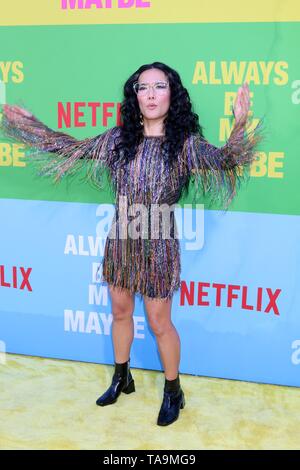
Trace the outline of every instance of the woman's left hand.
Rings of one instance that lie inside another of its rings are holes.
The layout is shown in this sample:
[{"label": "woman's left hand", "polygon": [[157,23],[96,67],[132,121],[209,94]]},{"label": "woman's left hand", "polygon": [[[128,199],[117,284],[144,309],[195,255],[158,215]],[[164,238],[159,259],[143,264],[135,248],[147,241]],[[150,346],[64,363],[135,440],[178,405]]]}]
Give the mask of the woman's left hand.
[{"label": "woman's left hand", "polygon": [[250,106],[250,100],[249,87],[247,82],[246,82],[239,88],[234,105],[234,114],[236,121],[241,121],[246,123]]}]

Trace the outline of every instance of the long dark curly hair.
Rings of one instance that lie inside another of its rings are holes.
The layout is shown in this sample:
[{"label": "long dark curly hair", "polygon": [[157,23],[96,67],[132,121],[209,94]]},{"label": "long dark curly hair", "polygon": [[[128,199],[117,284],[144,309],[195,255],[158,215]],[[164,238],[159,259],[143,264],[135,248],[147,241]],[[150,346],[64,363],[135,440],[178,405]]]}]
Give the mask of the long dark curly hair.
[{"label": "long dark curly hair", "polygon": [[[114,161],[121,160],[128,161],[134,159],[138,145],[143,137],[143,126],[140,121],[140,110],[136,94],[133,89],[133,85],[139,78],[140,74],[146,70],[154,68],[161,70],[165,73],[169,82],[170,90],[170,105],[167,116],[164,121],[165,133],[165,139],[161,142],[162,158],[166,159],[171,166],[174,162],[178,154],[182,151],[185,138],[192,133],[199,133],[203,137],[203,128],[199,123],[199,118],[197,114],[193,112],[192,105],[188,91],[183,85],[180,76],[177,71],[165,64],[160,62],[155,62],[143,65],[126,80],[123,89],[123,93],[124,97],[121,106],[121,117],[122,121],[120,139],[116,144],[113,159]],[[187,181],[182,189],[188,192],[189,181]]]}]

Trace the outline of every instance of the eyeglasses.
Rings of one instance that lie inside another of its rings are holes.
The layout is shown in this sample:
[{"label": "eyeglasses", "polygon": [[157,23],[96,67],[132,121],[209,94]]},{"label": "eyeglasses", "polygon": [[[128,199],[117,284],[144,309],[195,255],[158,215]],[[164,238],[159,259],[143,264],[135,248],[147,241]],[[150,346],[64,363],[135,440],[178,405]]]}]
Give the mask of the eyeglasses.
[{"label": "eyeglasses", "polygon": [[140,96],[146,95],[151,87],[153,87],[158,95],[162,95],[166,93],[169,87],[169,82],[165,81],[158,81],[153,84],[145,83],[140,83],[136,82],[133,84],[133,88],[136,94]]}]

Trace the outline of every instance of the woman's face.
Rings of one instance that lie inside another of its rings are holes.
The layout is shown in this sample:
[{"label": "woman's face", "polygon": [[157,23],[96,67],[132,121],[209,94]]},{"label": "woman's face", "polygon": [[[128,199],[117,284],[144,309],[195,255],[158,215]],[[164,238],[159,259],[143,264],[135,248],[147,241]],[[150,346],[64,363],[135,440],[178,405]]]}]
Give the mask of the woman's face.
[{"label": "woman's face", "polygon": [[[167,114],[170,106],[170,87],[168,86],[166,90],[162,90],[160,87],[160,91],[156,90],[154,86],[148,88],[148,91],[144,94],[137,93],[137,98],[142,115],[148,120],[164,118]],[[138,80],[138,84],[145,83],[154,85],[157,82],[166,82],[168,81],[167,77],[164,72],[159,69],[150,69],[141,73]],[[150,103],[151,104],[157,105],[153,108],[149,108]]]}]

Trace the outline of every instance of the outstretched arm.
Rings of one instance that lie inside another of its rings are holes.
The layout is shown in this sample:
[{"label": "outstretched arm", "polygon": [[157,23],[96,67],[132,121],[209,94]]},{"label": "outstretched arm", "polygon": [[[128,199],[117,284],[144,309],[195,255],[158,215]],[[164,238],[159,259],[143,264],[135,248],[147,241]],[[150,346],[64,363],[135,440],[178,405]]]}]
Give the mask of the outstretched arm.
[{"label": "outstretched arm", "polygon": [[[65,133],[53,130],[47,126],[27,110],[18,106],[4,104],[3,107],[3,115],[0,127],[3,135],[10,140],[23,143],[25,147],[25,155],[29,154],[32,160],[38,162],[40,167],[39,175],[54,175],[56,182],[65,175],[70,174],[84,167],[84,160],[89,160],[91,172],[87,175],[101,189],[100,180],[102,176],[103,167],[110,168],[112,151],[115,144],[115,138],[119,133],[119,127],[115,127],[107,130],[101,134],[83,140],[79,140]],[[50,157],[49,153],[55,154]]]},{"label": "outstretched arm", "polygon": [[230,136],[225,145],[221,147],[217,147],[210,143],[199,134],[193,134],[188,137],[185,148],[187,168],[194,177],[197,183],[196,188],[203,194],[209,193],[213,200],[218,200],[227,209],[230,203],[236,194],[242,182],[246,180],[247,176],[245,172],[257,158],[256,153],[258,144],[263,140],[262,129],[262,119],[254,129],[250,130],[250,125],[248,121],[249,101],[249,92],[248,87],[245,83],[239,90],[237,98],[235,102],[234,109],[235,122]]}]

